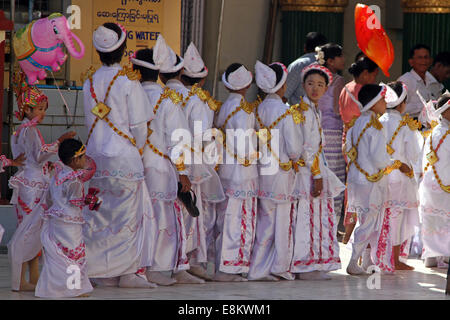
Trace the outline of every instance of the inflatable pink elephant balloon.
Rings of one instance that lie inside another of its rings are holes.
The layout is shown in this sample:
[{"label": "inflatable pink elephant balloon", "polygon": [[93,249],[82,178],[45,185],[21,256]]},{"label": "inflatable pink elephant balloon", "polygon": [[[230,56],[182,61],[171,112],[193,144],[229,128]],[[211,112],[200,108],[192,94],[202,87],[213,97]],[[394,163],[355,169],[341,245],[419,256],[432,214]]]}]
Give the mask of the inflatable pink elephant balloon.
[{"label": "inflatable pink elephant balloon", "polygon": [[[85,51],[85,47],[79,38],[71,32],[67,19],[61,13],[54,13],[48,17],[34,21],[16,32],[13,43],[15,53],[20,66],[27,76],[27,83],[34,84],[39,80],[44,80],[47,76],[46,71],[58,71],[67,58],[62,49],[63,42],[67,48],[70,55],[77,59],[81,59],[84,55]],[[81,50],[77,51],[73,42],[74,38]]]}]

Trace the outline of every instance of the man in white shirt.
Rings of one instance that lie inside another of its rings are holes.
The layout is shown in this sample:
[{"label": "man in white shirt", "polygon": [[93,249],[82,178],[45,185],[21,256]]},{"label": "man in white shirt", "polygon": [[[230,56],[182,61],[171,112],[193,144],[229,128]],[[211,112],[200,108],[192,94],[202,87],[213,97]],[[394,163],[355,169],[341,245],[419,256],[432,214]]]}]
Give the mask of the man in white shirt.
[{"label": "man in white shirt", "polygon": [[422,44],[417,44],[410,50],[409,63],[412,68],[411,71],[407,72],[401,76],[398,80],[406,84],[408,91],[406,103],[406,113],[417,119],[423,107],[422,103],[416,92],[418,90],[424,99],[427,101],[434,98],[432,94],[433,90],[432,88],[436,87],[439,83],[435,78],[428,70],[430,68],[432,61],[430,48],[426,45]]},{"label": "man in white shirt", "polygon": [[434,59],[433,64],[430,70],[430,72],[433,76],[439,83],[433,83],[431,88],[431,92],[433,97],[433,100],[437,100],[445,91],[445,87],[444,87],[443,83],[450,79],[450,51],[444,51],[446,52],[441,52],[436,55]]}]

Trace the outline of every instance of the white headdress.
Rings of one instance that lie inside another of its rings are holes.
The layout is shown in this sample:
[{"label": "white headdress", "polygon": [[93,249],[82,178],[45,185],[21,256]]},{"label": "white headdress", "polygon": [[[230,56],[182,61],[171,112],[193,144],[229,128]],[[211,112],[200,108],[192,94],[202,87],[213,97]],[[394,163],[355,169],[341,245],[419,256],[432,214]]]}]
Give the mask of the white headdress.
[{"label": "white headdress", "polygon": [[177,65],[177,56],[173,50],[168,46],[165,40],[161,34],[159,34],[155,45],[153,49],[154,51],[153,57],[156,66],[158,66],[161,73],[173,73],[179,71],[183,66],[183,58],[179,57],[180,61]]},{"label": "white headdress", "polygon": [[266,93],[274,93],[278,91],[283,85],[286,81],[288,72],[286,68],[283,64],[277,62],[273,64],[281,65],[283,72],[283,76],[277,84],[277,79],[275,71],[273,69],[257,60],[255,67],[255,77],[257,86]]},{"label": "white headdress", "polygon": [[119,48],[123,43],[126,39],[126,35],[127,33],[124,27],[119,24],[116,24],[121,28],[122,32],[120,39],[115,31],[105,27],[102,25],[95,30],[93,34],[93,42],[94,46],[98,51],[103,53],[112,52]]},{"label": "white headdress", "polygon": [[361,112],[362,113],[369,110],[382,98],[384,98],[388,89],[386,88],[389,87],[383,84],[379,85],[382,86],[382,90],[378,93],[376,97],[375,97],[365,105],[364,105],[351,94],[351,92],[345,86],[344,88],[349,95],[352,100],[357,104]]},{"label": "white headdress", "polygon": [[191,42],[186,51],[184,57],[184,74],[189,77],[196,78],[205,78],[208,74],[208,70],[205,65],[195,45]]},{"label": "white headdress", "polygon": [[246,67],[242,65],[242,66],[233,72],[231,72],[228,76],[228,80],[226,76],[226,71],[222,76],[222,81],[227,88],[231,90],[235,90],[236,91],[245,88],[250,85],[253,79],[252,73],[245,68]]},{"label": "white headdress", "polygon": [[381,82],[380,85],[382,85],[386,86],[386,93],[385,100],[387,104],[387,108],[391,109],[396,107],[402,102],[403,102],[407,94],[407,86],[402,82],[401,81],[402,87],[402,92],[400,96],[398,96],[396,92],[389,86],[388,86]]}]

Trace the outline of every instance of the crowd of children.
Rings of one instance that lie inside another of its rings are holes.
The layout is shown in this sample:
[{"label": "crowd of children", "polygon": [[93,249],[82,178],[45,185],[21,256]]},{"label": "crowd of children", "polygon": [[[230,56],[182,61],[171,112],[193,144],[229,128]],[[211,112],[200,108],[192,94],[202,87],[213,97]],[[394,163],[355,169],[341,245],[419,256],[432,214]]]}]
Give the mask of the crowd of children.
[{"label": "crowd of children", "polygon": [[[352,275],[365,274],[370,265],[376,265],[385,273],[412,268],[401,261],[414,230],[421,222],[425,257],[448,256],[450,245],[448,208],[450,204],[448,162],[450,151],[450,94],[443,94],[434,109],[440,120],[426,139],[419,133],[420,124],[405,113],[406,87],[400,82],[376,85],[360,80],[375,69],[365,56],[352,67],[358,87],[344,89],[357,108],[355,115],[344,121],[344,151],[347,167],[347,186],[329,167],[324,150],[329,132],[323,131],[319,101],[334,84],[344,63],[333,59],[342,56],[342,48],[333,44],[323,47],[328,57],[304,68],[301,74],[305,94],[296,105],[288,105],[283,101],[288,71],[282,63],[264,64],[256,61],[255,76],[241,63],[232,63],[224,73],[221,80],[230,93],[222,105],[201,88],[209,71],[192,43],[182,59],[169,47],[160,34],[154,48],[138,50],[130,59],[133,68],[120,66],[126,45],[126,30],[113,23],[106,23],[94,31],[93,42],[102,63],[101,69],[87,71],[83,88],[87,144],[73,139],[75,132],[64,133],[54,144],[45,144],[37,127],[44,117],[48,104],[47,97],[35,87],[26,85],[23,78],[17,80],[18,116],[22,123],[12,137],[12,150],[15,162],[2,158],[2,166],[17,165],[20,171],[10,179],[19,225],[8,247],[12,274],[12,289],[16,291],[34,291],[37,297],[75,297],[88,295],[95,286],[115,286],[129,288],[152,288],[180,283],[199,284],[209,281],[237,281],[324,280],[332,278],[326,273],[341,268],[334,198],[338,198],[340,208],[345,189],[347,210],[357,222],[352,247],[352,256],[346,271]],[[244,96],[254,80],[265,96],[264,101],[248,102]],[[74,268],[78,270],[78,280],[70,284],[68,278]],[[215,265],[214,275],[207,273],[207,262]],[[43,268],[39,277],[38,262],[41,249]],[[48,161],[57,153],[60,161],[53,163]]]}]

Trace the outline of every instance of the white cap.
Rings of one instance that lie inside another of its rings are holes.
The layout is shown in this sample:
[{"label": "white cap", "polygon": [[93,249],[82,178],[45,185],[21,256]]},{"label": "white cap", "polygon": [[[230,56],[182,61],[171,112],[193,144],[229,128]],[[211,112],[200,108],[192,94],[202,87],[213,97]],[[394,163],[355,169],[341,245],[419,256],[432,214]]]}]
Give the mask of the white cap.
[{"label": "white cap", "polygon": [[155,45],[153,49],[154,53],[153,57],[155,63],[159,68],[160,72],[165,73],[173,73],[179,71],[183,66],[183,60],[180,56],[180,61],[177,65],[177,56],[173,50],[168,46],[165,40],[161,34],[159,34]]},{"label": "white cap", "polygon": [[246,67],[242,65],[242,66],[233,72],[232,72],[228,75],[228,79],[226,79],[226,71],[222,76],[222,81],[224,84],[228,89],[236,91],[245,88],[250,85],[253,79],[252,73],[245,68]]},{"label": "white cap", "polygon": [[191,42],[188,47],[184,55],[184,74],[189,77],[196,78],[205,78],[208,74],[208,70],[205,65],[195,45]]},{"label": "white cap", "polygon": [[407,94],[407,89],[406,85],[402,82],[401,81],[402,87],[402,92],[400,96],[398,96],[396,92],[389,86],[388,86],[381,82],[380,85],[382,85],[386,86],[386,91],[385,100],[387,104],[387,108],[391,109],[396,107],[402,102],[403,102]]},{"label": "white cap", "polygon": [[283,75],[279,82],[277,83],[276,73],[273,69],[257,60],[255,67],[255,77],[257,86],[266,93],[270,94],[278,91],[283,85],[286,81],[288,73],[287,68],[282,64],[277,62],[272,64],[277,64],[281,66],[283,71]]},{"label": "white cap", "polygon": [[120,39],[115,31],[105,27],[102,25],[95,30],[93,34],[93,42],[94,46],[99,52],[103,52],[105,53],[114,51],[120,47],[126,39],[126,31],[122,25],[116,24],[121,28],[122,32]]},{"label": "white cap", "polygon": [[361,103],[359,104],[361,113],[362,113],[371,109],[379,100],[384,99],[387,91],[388,86],[384,84],[381,83],[380,85],[382,88],[376,97],[375,97],[365,105],[363,106]]},{"label": "white cap", "polygon": [[[142,60],[137,59],[136,57],[137,51],[135,51],[131,57],[130,55],[130,60],[132,64],[156,71],[157,70],[159,70],[159,67],[155,64]],[[155,51],[153,51],[153,60],[155,60]]]}]

